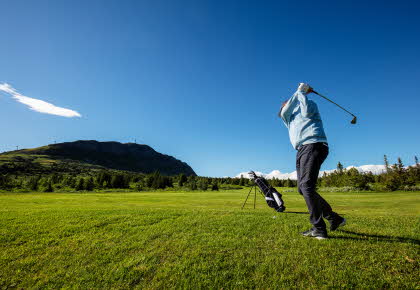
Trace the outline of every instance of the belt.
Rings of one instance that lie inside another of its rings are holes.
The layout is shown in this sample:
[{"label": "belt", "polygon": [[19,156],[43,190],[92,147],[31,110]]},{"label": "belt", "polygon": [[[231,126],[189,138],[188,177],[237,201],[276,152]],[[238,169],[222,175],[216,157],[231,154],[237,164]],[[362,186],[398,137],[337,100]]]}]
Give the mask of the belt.
[{"label": "belt", "polygon": [[311,143],[302,145],[297,148],[297,150],[299,150],[305,146],[310,145],[316,144],[320,144],[326,146],[328,149],[329,147],[329,146],[327,142],[317,142],[315,143]]}]

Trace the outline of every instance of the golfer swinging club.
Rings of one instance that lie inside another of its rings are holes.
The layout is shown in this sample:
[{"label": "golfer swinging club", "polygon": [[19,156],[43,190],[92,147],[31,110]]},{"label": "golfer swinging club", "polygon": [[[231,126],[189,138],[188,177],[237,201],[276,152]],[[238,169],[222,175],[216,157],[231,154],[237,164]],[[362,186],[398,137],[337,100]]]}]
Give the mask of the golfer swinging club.
[{"label": "golfer swinging club", "polygon": [[296,164],[298,187],[298,191],[304,198],[310,214],[310,222],[313,227],[309,230],[302,233],[303,236],[314,237],[318,239],[327,239],[328,237],[325,223],[323,217],[330,222],[330,230],[333,231],[340,227],[345,225],[346,220],[333,211],[330,205],[316,191],[316,184],[321,165],[327,157],[329,150],[327,140],[318,108],[315,102],[307,99],[306,95],[314,91],[308,84],[300,83],[298,88],[291,98],[283,103],[279,113],[279,115],[288,129],[290,140],[293,146],[297,151]]}]

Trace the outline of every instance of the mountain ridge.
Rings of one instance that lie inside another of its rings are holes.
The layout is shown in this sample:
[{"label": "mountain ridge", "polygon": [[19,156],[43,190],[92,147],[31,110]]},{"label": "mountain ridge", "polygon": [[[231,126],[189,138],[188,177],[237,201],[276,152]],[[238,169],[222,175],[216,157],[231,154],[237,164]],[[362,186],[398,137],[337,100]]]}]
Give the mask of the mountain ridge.
[{"label": "mountain ridge", "polygon": [[163,154],[156,151],[151,147],[145,144],[127,143],[122,143],[114,141],[102,142],[94,140],[79,140],[77,141],[52,144],[35,148],[17,150],[6,152],[0,154],[0,164],[5,161],[9,155],[9,162],[19,162],[24,163],[29,166],[29,164],[36,165],[40,164],[45,166],[54,164],[74,166],[80,166],[91,169],[110,169],[146,173],[157,171],[165,175],[174,175],[182,173],[189,175],[197,175],[194,171],[188,164],[169,155]]}]

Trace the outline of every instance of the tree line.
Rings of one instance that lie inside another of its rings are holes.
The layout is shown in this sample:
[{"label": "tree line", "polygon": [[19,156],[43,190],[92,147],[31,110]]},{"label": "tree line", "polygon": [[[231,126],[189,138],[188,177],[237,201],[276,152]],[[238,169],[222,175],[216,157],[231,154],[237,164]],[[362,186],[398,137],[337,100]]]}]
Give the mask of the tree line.
[{"label": "tree line", "polygon": [[405,167],[400,157],[397,159],[397,163],[390,165],[386,155],[384,155],[385,172],[375,175],[370,172],[364,173],[360,173],[355,167],[348,170],[344,169],[344,166],[339,162],[335,171],[328,174],[325,173],[318,181],[318,185],[322,187],[350,187],[359,190],[392,191],[399,190],[420,190],[419,183],[420,185],[420,165],[416,156],[414,158],[415,163],[411,166]]},{"label": "tree line", "polygon": [[[74,172],[59,172],[32,174],[17,173],[13,171],[0,174],[0,190],[13,191],[36,191],[43,192],[66,191],[99,191],[119,189],[137,191],[170,189],[179,190],[211,190],[216,191],[220,189],[237,189],[254,185],[253,181],[242,176],[238,178],[225,177],[221,178],[190,176],[183,174],[172,176],[166,176],[156,172],[149,174],[145,174],[113,170],[85,170]],[[420,178],[420,164],[415,156],[415,165],[407,167],[403,165],[401,158],[395,164],[390,165],[385,154],[384,158],[385,168],[385,173],[377,175],[370,173],[360,173],[357,169],[353,168],[346,170],[343,165],[339,162],[335,171],[324,175],[318,180],[318,187],[347,187],[357,190],[393,191],[398,190],[419,190]],[[289,179],[283,180],[274,178],[267,181],[274,187],[297,187],[297,181]],[[9,168],[14,168],[12,163]]]},{"label": "tree line", "polygon": [[96,191],[115,189],[123,189],[136,191],[166,189],[173,188],[183,190],[219,190],[219,186],[222,182],[221,180],[214,178],[181,175],[173,176],[166,176],[156,172],[149,174],[143,174],[110,170],[102,170],[98,171],[92,171],[81,174],[55,173],[49,174],[30,175],[12,174],[0,174],[0,190],[15,191],[37,191],[42,192],[65,191]]}]

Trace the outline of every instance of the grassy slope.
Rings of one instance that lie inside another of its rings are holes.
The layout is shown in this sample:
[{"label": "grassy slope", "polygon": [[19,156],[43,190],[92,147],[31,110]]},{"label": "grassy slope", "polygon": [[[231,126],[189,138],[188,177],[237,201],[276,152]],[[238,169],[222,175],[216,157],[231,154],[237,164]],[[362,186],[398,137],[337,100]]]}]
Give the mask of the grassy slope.
[{"label": "grassy slope", "polygon": [[[330,240],[322,241],[301,237],[297,234],[308,228],[308,215],[296,213],[277,213],[266,207],[261,197],[257,200],[257,209],[253,210],[250,202],[245,210],[239,209],[248,191],[178,193],[170,192],[133,193],[37,194],[0,194],[0,287],[57,287],[68,286],[88,288],[101,288],[108,287],[125,288],[135,286],[145,288],[190,287],[230,288],[235,287],[281,288],[288,287],[311,288],[341,287],[402,288],[419,288],[419,235],[420,193],[324,193],[337,212],[344,213],[349,222],[344,231],[330,233]],[[304,200],[297,193],[287,193],[285,199],[288,211],[305,212]]]},{"label": "grassy slope", "polygon": [[[32,154],[30,153],[39,147],[34,149],[25,149],[26,153],[21,152],[24,150],[14,151],[0,154],[0,165],[7,164],[11,162],[18,163],[27,162],[32,163],[35,165],[40,165],[49,167],[54,164],[56,165],[60,165],[64,166],[68,165],[75,166],[80,168],[93,169],[104,168],[100,166],[87,163],[80,162],[80,161],[61,158],[52,158],[51,156],[42,154]],[[43,148],[48,146],[44,146]]]}]

